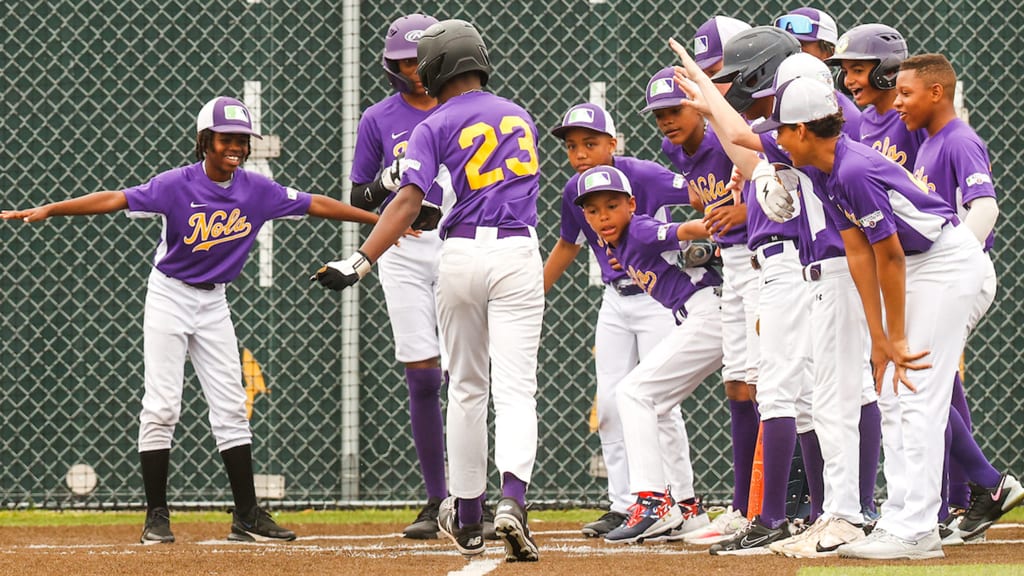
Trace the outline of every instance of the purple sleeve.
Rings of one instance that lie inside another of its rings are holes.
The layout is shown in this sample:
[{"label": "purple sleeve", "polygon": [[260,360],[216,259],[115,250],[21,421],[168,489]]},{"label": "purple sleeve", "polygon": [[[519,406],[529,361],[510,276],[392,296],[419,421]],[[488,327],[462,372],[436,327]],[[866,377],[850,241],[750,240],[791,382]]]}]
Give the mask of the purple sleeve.
[{"label": "purple sleeve", "polygon": [[870,176],[869,169],[858,169],[855,164],[845,164],[837,179],[842,189],[840,193],[849,204],[852,214],[846,216],[852,220],[856,220],[858,227],[863,230],[869,241],[873,244],[897,233],[896,219],[885,184]]},{"label": "purple sleeve", "polygon": [[407,167],[402,179],[401,186],[412,184],[417,186],[425,193],[430,190],[438,175],[440,144],[431,124],[427,122],[422,122],[413,129],[409,139],[406,153]]},{"label": "purple sleeve", "polygon": [[680,223],[662,223],[652,218],[648,219],[634,219],[631,224],[632,229],[630,235],[643,245],[645,252],[662,252],[680,249],[677,231]]},{"label": "purple sleeve", "polygon": [[572,178],[566,185],[563,191],[561,205],[561,213],[560,238],[573,244],[580,245],[584,244],[584,236],[582,232],[581,223],[582,211],[580,207],[576,205],[573,200],[576,190],[576,178]]},{"label": "purple sleeve", "polygon": [[655,215],[659,209],[666,206],[680,205],[689,206],[689,187],[685,176],[672,171],[652,162],[648,164],[649,168],[645,169],[642,183],[644,190],[647,205],[644,214]]},{"label": "purple sleeve", "polygon": [[265,190],[262,202],[266,220],[302,216],[308,213],[312,197],[309,193],[286,187],[272,181]]},{"label": "purple sleeve", "polygon": [[769,162],[780,162],[788,164],[792,164],[792,160],[787,152],[778,145],[775,136],[775,131],[765,133],[759,134],[759,136],[765,156]]},{"label": "purple sleeve", "polygon": [[365,184],[371,182],[375,179],[382,166],[383,158],[382,143],[379,130],[373,117],[364,114],[358,125],[356,143],[350,179],[355,184]]},{"label": "purple sleeve", "polygon": [[[124,191],[128,205],[128,211],[143,214],[165,214],[168,209],[167,203],[172,199],[172,195],[160,192],[164,189],[163,183],[175,180],[174,171],[170,171],[159,174],[146,183],[125,189]],[[187,168],[179,168],[183,176]]]},{"label": "purple sleeve", "polygon": [[962,138],[958,138],[948,142],[951,146],[951,161],[957,184],[962,194],[962,203],[966,205],[975,199],[983,197],[990,197],[995,198],[996,194],[991,174],[991,166],[987,152],[983,144],[977,140]]}]

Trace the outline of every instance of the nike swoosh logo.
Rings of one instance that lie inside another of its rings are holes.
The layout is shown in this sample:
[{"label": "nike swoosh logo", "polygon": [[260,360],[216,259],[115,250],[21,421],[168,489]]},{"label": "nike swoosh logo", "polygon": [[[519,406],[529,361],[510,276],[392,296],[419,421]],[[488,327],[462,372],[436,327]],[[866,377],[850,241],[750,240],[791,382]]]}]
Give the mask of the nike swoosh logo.
[{"label": "nike swoosh logo", "polygon": [[191,209],[192,208],[206,207],[208,205],[194,202],[191,202],[190,205]]},{"label": "nike swoosh logo", "polygon": [[990,496],[994,502],[998,502],[1002,497],[1005,481],[1005,476],[1004,476],[997,487],[997,490]]},{"label": "nike swoosh logo", "polygon": [[764,282],[765,285],[769,284],[777,280],[777,278],[772,278],[774,279],[766,279]]},{"label": "nike swoosh logo", "polygon": [[824,553],[836,551],[841,544],[838,544],[833,546],[829,546],[823,547],[819,542],[816,546],[816,551],[819,553]]},{"label": "nike swoosh logo", "polygon": [[755,539],[751,540],[745,535],[740,542],[740,548],[752,548],[760,546],[764,542],[770,537],[766,535]]},{"label": "nike swoosh logo", "polygon": [[392,139],[396,139],[409,132],[407,131],[409,130],[405,130],[397,133],[391,133],[391,137]]}]

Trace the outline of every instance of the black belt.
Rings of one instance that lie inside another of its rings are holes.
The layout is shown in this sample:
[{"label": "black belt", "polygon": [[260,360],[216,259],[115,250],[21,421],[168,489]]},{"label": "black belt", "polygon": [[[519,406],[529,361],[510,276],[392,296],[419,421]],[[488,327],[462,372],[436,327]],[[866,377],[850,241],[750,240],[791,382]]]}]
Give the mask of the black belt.
[{"label": "black belt", "polygon": [[624,278],[611,282],[610,284],[620,296],[631,296],[644,293],[643,288],[636,284],[629,278]]},{"label": "black belt", "polygon": [[795,241],[794,239],[781,235],[777,234],[773,234],[763,238],[755,245],[751,247],[751,251],[755,251],[761,246],[769,243],[785,241],[786,240],[791,240]]},{"label": "black belt", "polygon": [[195,283],[187,282],[183,281],[183,283],[189,286],[200,290],[207,291],[211,291],[215,289],[217,285],[214,283],[207,282]]}]

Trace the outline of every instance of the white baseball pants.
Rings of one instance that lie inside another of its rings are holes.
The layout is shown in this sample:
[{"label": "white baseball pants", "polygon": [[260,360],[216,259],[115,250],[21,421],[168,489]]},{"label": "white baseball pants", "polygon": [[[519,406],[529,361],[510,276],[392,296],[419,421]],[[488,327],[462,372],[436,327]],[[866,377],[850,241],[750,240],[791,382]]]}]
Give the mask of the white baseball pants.
[{"label": "white baseball pants", "polygon": [[392,246],[382,255],[377,264],[380,281],[384,294],[394,340],[396,360],[403,363],[422,361],[443,355],[438,334],[436,308],[436,293],[441,242],[437,230],[423,232],[420,237],[403,237],[398,246]]}]

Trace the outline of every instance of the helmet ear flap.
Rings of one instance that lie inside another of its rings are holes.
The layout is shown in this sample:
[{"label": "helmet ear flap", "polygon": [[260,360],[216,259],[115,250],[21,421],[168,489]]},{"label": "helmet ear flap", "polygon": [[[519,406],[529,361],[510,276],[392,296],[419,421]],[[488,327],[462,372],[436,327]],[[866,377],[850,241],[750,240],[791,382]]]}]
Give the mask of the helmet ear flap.
[{"label": "helmet ear flap", "polygon": [[835,78],[835,85],[846,95],[851,97],[852,93],[845,85],[846,72],[840,67],[838,72]]},{"label": "helmet ear flap", "polygon": [[887,71],[880,61],[872,70],[869,76],[869,81],[873,87],[879,90],[891,90],[895,88],[896,84],[896,78],[898,70],[893,70]]}]

